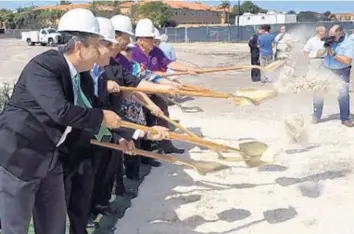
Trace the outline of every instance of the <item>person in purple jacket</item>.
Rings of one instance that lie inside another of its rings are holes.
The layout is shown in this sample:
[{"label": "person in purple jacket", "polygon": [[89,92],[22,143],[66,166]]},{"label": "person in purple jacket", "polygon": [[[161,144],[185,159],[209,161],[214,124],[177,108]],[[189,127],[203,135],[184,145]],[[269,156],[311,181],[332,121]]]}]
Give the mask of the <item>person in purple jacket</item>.
[{"label": "person in purple jacket", "polygon": [[[155,29],[150,19],[141,19],[137,24],[135,33],[136,39],[136,45],[132,51],[132,57],[134,61],[139,63],[143,67],[151,71],[164,77],[168,67],[169,68],[178,71],[187,71],[191,74],[196,74],[198,70],[184,65],[177,62],[173,62],[166,57],[162,51],[162,50],[154,46]],[[165,140],[158,143],[158,148],[165,153],[184,153],[184,149],[179,149],[173,146],[172,142],[168,140]],[[160,96],[156,95],[151,95],[151,98],[160,109],[164,112],[166,116],[169,116],[168,105],[166,100]],[[151,118],[147,117],[147,122],[148,126],[155,124],[166,127],[168,127],[168,122],[151,116]],[[147,141],[143,147],[147,150],[152,147]]]}]

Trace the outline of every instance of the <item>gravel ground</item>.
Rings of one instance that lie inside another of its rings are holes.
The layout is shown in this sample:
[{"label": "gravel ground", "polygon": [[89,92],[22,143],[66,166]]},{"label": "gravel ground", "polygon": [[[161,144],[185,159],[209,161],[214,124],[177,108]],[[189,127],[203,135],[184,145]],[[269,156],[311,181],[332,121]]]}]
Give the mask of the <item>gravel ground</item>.
[{"label": "gravel ground", "polygon": [[[286,233],[317,234],[350,234],[354,233],[353,215],[354,189],[350,186],[354,181],[352,153],[354,149],[349,140],[354,138],[353,130],[342,126],[338,118],[338,104],[335,96],[327,95],[325,100],[324,121],[316,125],[309,124],[312,106],[311,96],[307,94],[293,94],[283,93],[276,98],[256,107],[244,107],[236,106],[229,100],[202,98],[186,100],[181,104],[188,106],[199,106],[205,111],[197,113],[184,113],[177,107],[171,107],[172,119],[179,119],[183,125],[207,138],[236,147],[240,139],[251,138],[267,143],[275,160],[274,164],[256,168],[247,168],[244,163],[219,162],[229,165],[231,169],[200,177],[196,172],[176,165],[166,164],[157,169],[153,169],[140,186],[138,198],[132,200],[131,206],[113,229],[100,233],[118,233],[131,234],[224,233],[265,233],[282,234]],[[183,62],[201,67],[227,65],[249,65],[248,45],[242,44],[210,43],[176,44],[178,58]],[[49,48],[40,46],[28,47],[22,41],[2,39],[1,43],[4,51],[1,55],[2,80],[17,79],[23,67],[32,57]],[[235,92],[237,88],[248,87],[270,88],[272,84],[261,85],[250,82],[250,71],[227,72],[196,76],[184,76],[181,81],[225,92]],[[303,145],[290,144],[284,126],[284,121],[287,116],[294,113],[303,114],[305,121],[305,129],[308,135],[308,141]],[[176,142],[177,146],[187,148],[188,152],[178,157],[185,159],[212,161],[217,160],[217,154],[189,144]],[[300,74],[305,70],[300,58],[296,71]],[[106,218],[106,222],[112,227],[117,218]],[[279,75],[274,72],[274,79]]]}]

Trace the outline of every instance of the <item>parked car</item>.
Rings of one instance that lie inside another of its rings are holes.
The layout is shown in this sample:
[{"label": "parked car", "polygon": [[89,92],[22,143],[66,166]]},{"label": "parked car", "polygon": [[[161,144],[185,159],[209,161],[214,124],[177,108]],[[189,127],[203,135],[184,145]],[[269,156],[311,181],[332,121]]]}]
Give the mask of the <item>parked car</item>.
[{"label": "parked car", "polygon": [[22,32],[21,35],[21,39],[26,42],[28,46],[32,46],[36,44],[40,44],[44,46],[47,45],[52,46],[63,43],[63,36],[59,33],[58,33],[56,29],[52,28],[46,28],[44,29],[39,30],[41,31],[36,31]]}]

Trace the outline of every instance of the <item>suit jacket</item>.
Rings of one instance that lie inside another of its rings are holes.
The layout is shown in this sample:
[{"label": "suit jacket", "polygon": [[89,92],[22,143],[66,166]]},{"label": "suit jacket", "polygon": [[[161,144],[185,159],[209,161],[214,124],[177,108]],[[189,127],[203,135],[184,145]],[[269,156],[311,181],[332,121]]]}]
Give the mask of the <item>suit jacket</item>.
[{"label": "suit jacket", "polygon": [[250,48],[251,56],[254,57],[259,57],[258,39],[258,34],[256,34],[252,36],[249,41],[248,44]]},{"label": "suit jacket", "polygon": [[[115,59],[111,58],[109,65],[105,67],[105,71],[103,74],[102,79],[107,81],[110,80],[114,81],[121,86],[137,87],[141,81],[140,79],[134,76],[125,70],[122,65],[119,64]],[[130,121],[123,116],[120,112],[123,99],[123,93],[121,92],[117,94],[109,94],[104,97],[101,97],[101,99],[105,99],[105,105],[108,105],[111,110],[116,112],[123,120]],[[135,130],[125,128],[113,129],[117,134],[128,140],[131,140]]]},{"label": "suit jacket", "polygon": [[[102,147],[97,147],[90,144],[90,140],[94,138],[94,133],[80,129],[73,129],[71,133],[68,136],[64,144],[60,148],[60,158],[64,165],[64,169],[65,175],[76,171],[79,167],[80,163],[87,159],[91,159],[95,156],[96,150]],[[89,71],[80,73],[81,88],[85,95],[92,105],[92,106],[97,108],[113,110],[114,109],[110,101],[110,95],[107,90],[107,84],[108,78],[104,72],[98,79],[98,98],[94,92],[94,84],[90,73]],[[113,141],[116,142],[122,138],[123,138],[129,141],[131,140],[134,133],[134,129],[122,128],[117,128],[112,131],[113,135]],[[121,116],[122,120],[125,118]]]},{"label": "suit jacket", "polygon": [[84,129],[93,133],[98,133],[100,127],[103,119],[103,114],[101,109],[84,109],[73,104],[74,96],[69,67],[63,55],[59,52],[55,50],[49,50],[33,58],[26,66],[22,72],[18,81],[15,86],[13,94],[9,102],[4,111],[0,116],[0,154],[0,165],[20,179],[27,180],[44,177],[48,171],[50,162],[54,155],[58,153],[57,145],[67,126],[72,126],[73,128]]}]

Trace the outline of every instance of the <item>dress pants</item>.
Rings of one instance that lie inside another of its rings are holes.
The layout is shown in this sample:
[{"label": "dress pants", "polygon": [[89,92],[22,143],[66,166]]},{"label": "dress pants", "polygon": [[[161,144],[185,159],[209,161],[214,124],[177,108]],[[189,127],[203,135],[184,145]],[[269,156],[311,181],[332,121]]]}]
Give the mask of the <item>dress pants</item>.
[{"label": "dress pants", "polygon": [[[253,82],[257,82],[261,80],[261,74],[260,69],[254,68],[252,68],[251,71],[251,78]],[[252,54],[251,61],[251,65],[260,65],[259,55],[257,56],[253,56]]]},{"label": "dress pants", "polygon": [[2,234],[27,234],[33,211],[33,221],[36,234],[61,234],[65,233],[66,225],[66,209],[64,189],[63,172],[62,165],[55,156],[48,156],[47,160],[51,160],[46,176],[43,178],[34,179],[27,181],[23,181],[12,174],[2,167],[0,167],[0,201],[2,229]]},{"label": "dress pants", "polygon": [[68,216],[70,221],[70,234],[87,234],[86,226],[90,217],[91,200],[93,191],[94,183],[94,177],[93,158],[89,159],[82,161],[77,171],[76,171],[64,176],[67,207]]},{"label": "dress pants", "polygon": [[[110,201],[114,183],[116,173],[123,173],[122,168],[116,165],[122,165],[123,161],[122,156],[122,152],[108,149],[104,148],[98,148],[95,155],[94,160],[94,167],[95,177],[94,181],[95,181],[93,192],[93,195],[91,203],[91,212],[95,217],[100,212],[96,208],[97,205],[108,206]],[[117,168],[121,168],[121,170],[117,172]]]}]

